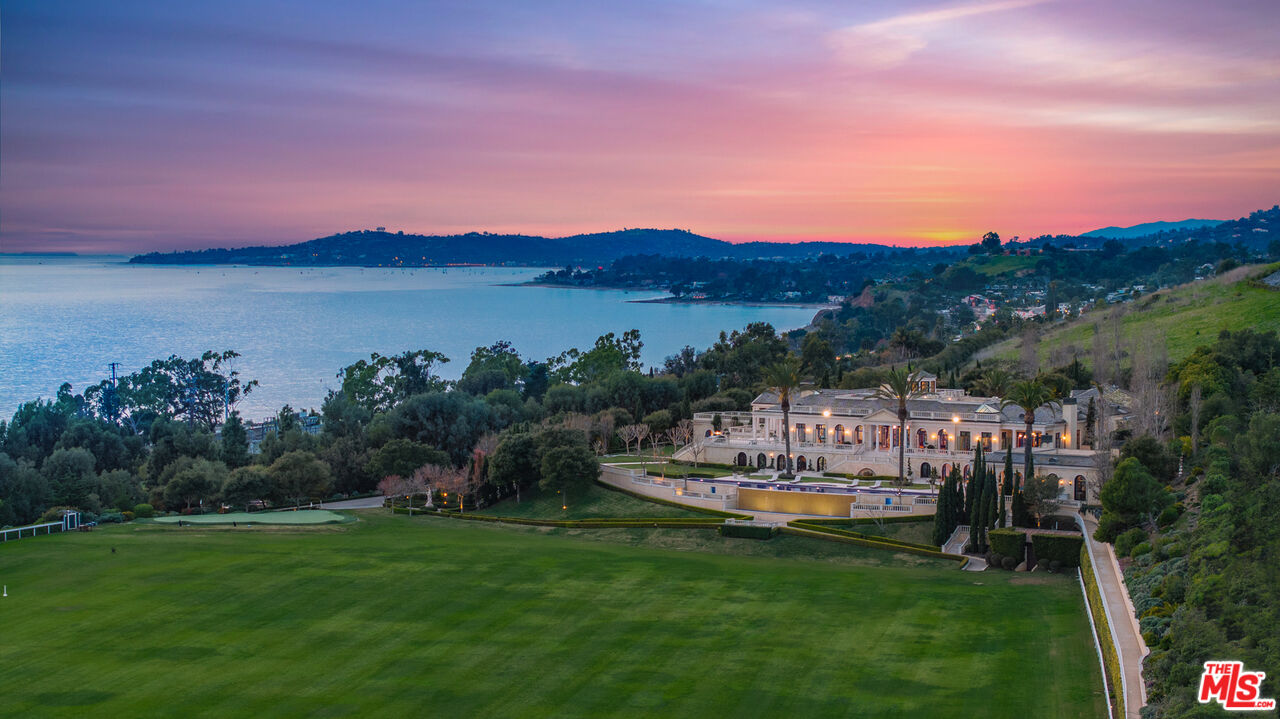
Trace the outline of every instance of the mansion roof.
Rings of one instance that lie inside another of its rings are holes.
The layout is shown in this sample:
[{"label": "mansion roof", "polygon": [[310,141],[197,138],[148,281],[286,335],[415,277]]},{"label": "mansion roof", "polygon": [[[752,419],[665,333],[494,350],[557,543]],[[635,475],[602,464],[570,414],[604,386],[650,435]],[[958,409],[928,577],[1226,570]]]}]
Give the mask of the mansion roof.
[{"label": "mansion roof", "polygon": [[[961,415],[963,419],[971,421],[987,415],[992,422],[1020,423],[1024,420],[1022,410],[1015,406],[1000,408],[1001,399],[997,397],[970,396],[959,390],[942,389],[936,394],[929,394],[908,401],[908,410],[914,417],[937,418]],[[797,392],[791,399],[791,413],[796,414],[821,414],[828,410],[833,417],[865,417],[880,411],[891,413],[896,417],[897,405],[895,401],[875,397],[876,389],[816,389]],[[1064,421],[1063,405],[1047,405],[1036,409],[1035,420],[1036,424],[1052,424]],[[1076,401],[1074,407],[1080,421],[1084,420],[1089,399],[1099,395],[1096,389],[1072,391],[1070,398]],[[766,390],[752,401],[753,409],[767,411],[776,409],[778,399],[775,393]],[[1116,408],[1121,415],[1124,409]],[[1071,402],[1064,406],[1071,409]]]}]

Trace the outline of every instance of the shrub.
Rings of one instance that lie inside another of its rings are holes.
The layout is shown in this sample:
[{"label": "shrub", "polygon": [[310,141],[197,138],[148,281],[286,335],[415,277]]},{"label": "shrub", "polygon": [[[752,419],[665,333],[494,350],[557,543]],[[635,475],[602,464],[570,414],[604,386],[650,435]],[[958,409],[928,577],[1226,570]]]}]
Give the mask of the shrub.
[{"label": "shrub", "polygon": [[1002,567],[1007,570],[1013,570],[1018,566],[1019,562],[1013,557],[1009,556],[1005,556],[1002,560]]},{"label": "shrub", "polygon": [[1032,536],[1032,546],[1037,559],[1060,562],[1061,566],[1074,567],[1079,566],[1079,557],[1083,544],[1083,537],[1079,535],[1054,535],[1041,534]]},{"label": "shrub", "polygon": [[1002,567],[1003,559],[1003,555],[994,552],[990,552],[987,558],[988,565],[992,567],[998,568]]},{"label": "shrub", "polygon": [[1049,571],[1049,560],[1043,558],[1039,558],[1036,565],[1036,569],[1043,571]]},{"label": "shrub", "polygon": [[118,512],[106,512],[99,516],[98,522],[102,524],[113,523],[122,523],[125,521],[122,513]]},{"label": "shrub", "polygon": [[[56,506],[48,509],[42,514],[37,523],[44,523],[57,522],[61,521],[65,510],[75,511],[75,508],[66,506]],[[84,513],[81,521],[91,521],[88,517],[88,513]]]},{"label": "shrub", "polygon": [[1060,573],[1064,566],[1063,562],[1057,559],[1049,561],[1049,570],[1053,573]]},{"label": "shrub", "polygon": [[766,540],[770,539],[777,534],[777,528],[751,525],[724,524],[719,526],[719,534],[724,537],[745,538]]},{"label": "shrub", "polygon": [[1125,532],[1117,537],[1114,542],[1114,548],[1117,556],[1130,556],[1132,550],[1137,544],[1146,542],[1147,538],[1147,534],[1140,528],[1134,528]]},{"label": "shrub", "polygon": [[1015,563],[1020,563],[1025,556],[1025,534],[1022,530],[1014,529],[996,529],[988,532],[988,540],[994,553],[1007,557],[1015,558]]},{"label": "shrub", "polygon": [[134,520],[136,515],[133,511],[126,510],[120,513],[123,515],[124,521],[129,522]]},{"label": "shrub", "polygon": [[1151,552],[1152,548],[1150,542],[1141,542],[1133,547],[1128,556],[1134,557],[1138,557]]},{"label": "shrub", "polygon": [[154,507],[148,503],[141,503],[136,505],[133,509],[135,516],[141,518],[149,518],[154,516],[155,512]]},{"label": "shrub", "polygon": [[1099,521],[1097,529],[1094,534],[1094,539],[1103,542],[1114,542],[1116,538],[1127,526],[1123,520],[1115,514],[1109,513],[1104,513]]}]

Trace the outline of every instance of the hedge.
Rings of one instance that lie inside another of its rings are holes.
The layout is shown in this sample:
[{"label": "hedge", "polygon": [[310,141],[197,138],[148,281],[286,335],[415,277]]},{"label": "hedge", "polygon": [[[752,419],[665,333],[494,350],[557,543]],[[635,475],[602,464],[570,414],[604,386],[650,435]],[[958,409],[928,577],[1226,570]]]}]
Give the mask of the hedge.
[{"label": "hedge", "polygon": [[[823,472],[821,476],[854,480],[866,481],[897,482],[897,476],[881,475],[866,476],[857,474],[833,472]],[[914,481],[918,478],[907,478]]]},{"label": "hedge", "polygon": [[1079,566],[1080,553],[1083,547],[1083,536],[1075,536],[1039,534],[1033,534],[1031,538],[1034,554],[1038,560],[1060,561],[1063,567],[1075,567]]},{"label": "hedge", "polygon": [[[714,518],[631,518],[568,520],[552,520],[506,517],[477,514],[464,514],[452,511],[421,510],[414,508],[414,515],[425,515],[475,521],[566,528],[709,528],[717,526],[722,520]],[[408,514],[408,508],[396,507],[392,511],[402,514]]]},{"label": "hedge", "polygon": [[880,518],[872,517],[844,518],[834,518],[830,519],[808,518],[801,520],[809,523],[840,527],[861,524],[928,522],[932,523],[934,519],[933,515],[897,515]]},{"label": "hedge", "polygon": [[1018,529],[1002,528],[988,531],[988,540],[992,551],[998,554],[1015,558],[1017,564],[1025,560],[1025,532]]},{"label": "hedge", "polygon": [[927,549],[916,546],[891,543],[874,539],[869,539],[851,532],[846,532],[828,528],[824,530],[804,526],[794,522],[780,529],[782,533],[853,544],[874,548],[914,554],[936,558],[965,562],[969,559],[963,556],[944,553],[936,549]]},{"label": "hedge", "polygon": [[729,512],[691,505],[654,497],[625,489],[597,480],[596,484],[607,489],[614,491],[636,498],[662,505],[684,509],[717,517],[740,519],[751,519],[751,515]]},{"label": "hedge", "polygon": [[1111,631],[1088,553],[1086,548],[1082,546],[1079,557],[1080,575],[1085,587],[1089,613],[1091,614],[1103,656],[1106,688],[1111,702],[1114,716],[1124,716],[1124,704],[1122,695],[1121,670]]},{"label": "hedge", "polygon": [[753,525],[723,524],[718,529],[720,536],[725,537],[744,538],[766,540],[770,539],[777,534],[777,527]]},{"label": "hedge", "polygon": [[880,536],[863,534],[835,527],[815,521],[805,520],[794,520],[788,525],[803,529],[870,541],[881,544],[910,549],[919,549],[938,553],[939,548],[933,545],[911,542]]},{"label": "hedge", "polygon": [[646,475],[656,477],[677,478],[686,477],[706,479],[714,479],[721,478],[724,476],[708,472],[702,472],[695,470],[688,470],[665,472],[661,470],[647,469]]}]

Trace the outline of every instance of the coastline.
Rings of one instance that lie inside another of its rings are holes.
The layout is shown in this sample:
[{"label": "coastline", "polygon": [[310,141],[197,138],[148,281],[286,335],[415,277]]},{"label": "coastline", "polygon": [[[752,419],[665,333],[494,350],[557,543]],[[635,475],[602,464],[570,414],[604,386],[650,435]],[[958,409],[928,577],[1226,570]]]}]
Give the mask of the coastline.
[{"label": "coastline", "polygon": [[660,288],[649,289],[632,287],[596,285],[590,286],[568,285],[551,283],[527,282],[525,283],[506,283],[495,286],[520,287],[533,287],[563,289],[639,292],[666,292],[668,296],[628,300],[628,303],[710,305],[750,307],[770,307],[808,309],[813,309],[821,311],[838,309],[839,305],[828,303],[802,302],[774,302],[743,300],[678,298],[670,295],[668,291]]}]

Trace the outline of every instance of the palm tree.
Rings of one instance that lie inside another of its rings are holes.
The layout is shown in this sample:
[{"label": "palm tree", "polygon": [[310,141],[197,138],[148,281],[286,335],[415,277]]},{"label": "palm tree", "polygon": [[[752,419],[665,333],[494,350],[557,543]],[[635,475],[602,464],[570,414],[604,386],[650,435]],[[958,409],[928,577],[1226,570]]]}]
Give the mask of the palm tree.
[{"label": "palm tree", "polygon": [[[1022,410],[1025,424],[1024,441],[1024,481],[1029,480],[1032,469],[1032,428],[1037,408],[1047,405],[1061,406],[1053,390],[1039,379],[1017,382],[1009,389],[1007,395],[1001,402],[1001,410],[1011,406],[1017,406]],[[1007,453],[1013,448],[1005,448]]]},{"label": "palm tree", "polygon": [[918,398],[924,394],[921,387],[921,373],[904,369],[892,368],[888,372],[882,385],[876,390],[875,397],[898,402],[897,414],[899,421],[899,466],[898,485],[905,485],[905,447],[907,443],[906,425],[909,415],[907,404],[909,400]]},{"label": "palm tree", "polygon": [[1009,389],[1016,378],[1010,372],[998,367],[994,367],[987,370],[977,383],[977,389],[987,397],[1003,397]]},{"label": "palm tree", "polygon": [[799,387],[802,381],[801,366],[799,359],[790,355],[784,359],[765,368],[764,378],[769,390],[777,395],[783,415],[783,431],[785,446],[785,469],[781,477],[792,478],[789,412],[792,393]]}]

